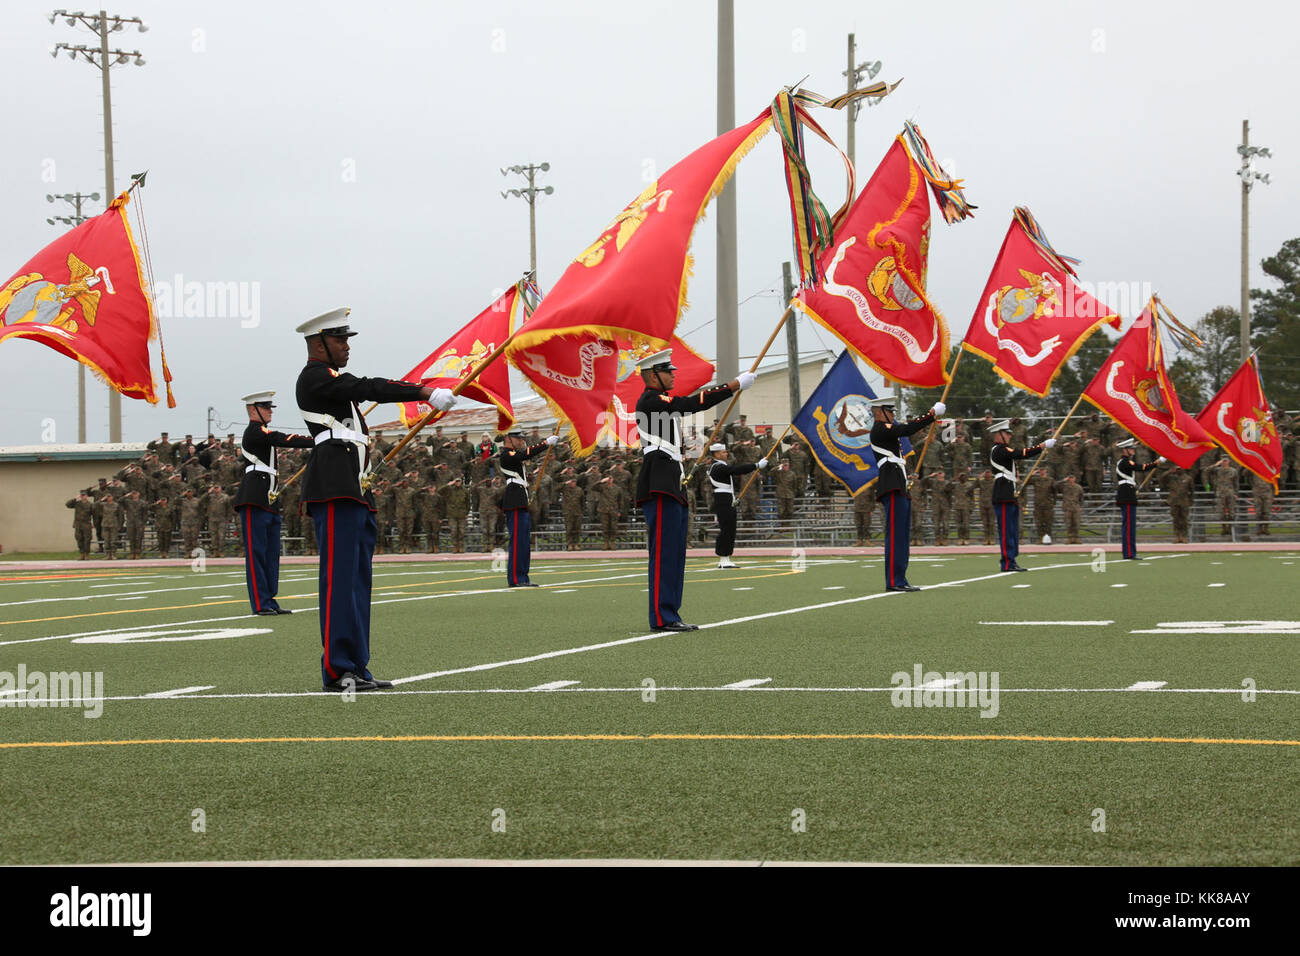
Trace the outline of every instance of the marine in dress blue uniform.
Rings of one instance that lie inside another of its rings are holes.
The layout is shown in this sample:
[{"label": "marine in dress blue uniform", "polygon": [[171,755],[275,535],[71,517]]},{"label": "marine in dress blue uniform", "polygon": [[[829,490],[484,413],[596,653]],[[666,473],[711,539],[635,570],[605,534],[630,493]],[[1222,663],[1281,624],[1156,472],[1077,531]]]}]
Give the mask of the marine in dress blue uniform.
[{"label": "marine in dress blue uniform", "polygon": [[1029,570],[1017,565],[1019,538],[1019,506],[1016,494],[1018,477],[1015,462],[1038,455],[1055,445],[1055,439],[1050,438],[1040,444],[1022,449],[1010,448],[1011,428],[1009,420],[1004,419],[988,427],[994,443],[990,451],[990,462],[995,475],[992,500],[998,531],[1001,558],[1000,567],[1003,572],[1021,572]]},{"label": "marine in dress blue uniform", "polygon": [[875,491],[877,500],[885,510],[884,570],[887,591],[912,592],[921,590],[907,581],[907,571],[910,560],[911,502],[906,471],[906,459],[902,456],[901,439],[912,435],[931,424],[946,411],[946,406],[940,401],[925,415],[900,424],[894,420],[895,399],[890,395],[871,399],[874,421],[869,438],[878,469]]},{"label": "marine in dress blue uniform", "polygon": [[366,424],[357,403],[426,401],[440,411],[455,403],[451,391],[380,378],[361,378],[340,370],[348,364],[352,331],[346,323],[349,310],[341,309],[313,318],[296,329],[307,341],[309,360],[297,379],[296,396],[299,410],[315,441],[306,466],[301,499],[313,521],[320,556],[319,609],[323,651],[321,662],[323,688],[334,691],[367,690],[391,686],[391,682],[376,680],[369,671],[372,562],[377,533],[374,498],[365,486],[370,464]]},{"label": "marine in dress blue uniform", "polygon": [[1135,461],[1136,448],[1136,439],[1130,438],[1116,443],[1116,447],[1121,449],[1122,456],[1115,464],[1116,480],[1116,502],[1121,511],[1122,525],[1122,558],[1134,560],[1138,559],[1136,548],[1136,513],[1138,500],[1135,474],[1152,470],[1165,460],[1163,456],[1142,466]]},{"label": "marine in dress blue uniform", "polygon": [[768,463],[766,457],[755,463],[732,464],[728,459],[728,453],[725,444],[715,443],[709,449],[714,458],[708,468],[707,475],[713,490],[712,509],[719,523],[719,531],[715,544],[715,555],[719,557],[719,569],[730,569],[738,567],[731,559],[733,553],[737,524],[735,504],[736,492],[733,479],[759,469],[765,469]]},{"label": "marine in dress blue uniform", "polygon": [[544,441],[529,446],[522,431],[512,431],[505,437],[503,449],[498,458],[498,467],[506,482],[501,507],[504,514],[509,541],[507,557],[507,587],[537,587],[529,579],[531,544],[531,516],[528,505],[528,484],[525,468],[526,461],[546,451],[558,441],[557,436],[551,435]]},{"label": "marine in dress blue uniform", "polygon": [[727,400],[731,395],[752,385],[756,377],[748,371],[726,384],[706,389],[689,396],[671,396],[674,380],[671,350],[664,350],[642,359],[638,364],[646,389],[636,404],[636,419],[644,460],[638,475],[636,498],[646,522],[649,554],[648,571],[649,624],[656,631],[691,631],[698,627],[683,622],[679,612],[683,592],[689,512],[684,490],[682,414],[702,411]]},{"label": "marine in dress blue uniform", "polygon": [[275,431],[269,428],[274,408],[272,401],[275,392],[267,390],[243,396],[249,419],[241,444],[241,453],[248,462],[233,503],[237,513],[244,550],[248,596],[254,614],[268,616],[293,613],[279,606],[276,597],[278,590],[282,519],[279,506],[273,501],[278,477],[275,449],[279,447],[310,448],[313,444],[311,437]]}]

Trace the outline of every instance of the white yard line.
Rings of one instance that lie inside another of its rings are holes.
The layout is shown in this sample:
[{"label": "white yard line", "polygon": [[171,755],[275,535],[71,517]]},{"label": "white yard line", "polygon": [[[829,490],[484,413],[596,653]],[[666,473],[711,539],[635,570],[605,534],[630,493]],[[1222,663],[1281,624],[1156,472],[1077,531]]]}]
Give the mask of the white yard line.
[{"label": "white yard line", "polygon": [[146,698],[156,699],[161,698],[168,698],[183,695],[194,694],[198,692],[214,689],[216,685],[198,685],[143,695]]},{"label": "white yard line", "polygon": [[[359,694],[359,701],[416,696],[471,696],[585,693],[606,694],[643,694],[647,687],[595,687],[571,686],[552,689],[541,685],[528,688],[432,688],[383,691]],[[835,694],[890,694],[899,691],[898,685],[874,687],[865,686],[829,687],[755,686],[739,687],[724,686],[656,686],[655,693],[786,693]],[[310,697],[339,700],[339,693],[318,691],[294,692],[255,692],[212,694],[199,693],[185,694],[178,693],[112,696],[93,699],[107,702],[160,701],[203,701],[257,699],[288,699]],[[1244,688],[1160,688],[1136,691],[1130,687],[1093,688],[1058,687],[1054,688],[999,688],[998,694],[1130,694],[1134,693],[1165,694],[1217,694],[1241,696]],[[1253,694],[1300,696],[1300,689],[1254,689]],[[45,705],[80,702],[72,699],[46,700]]]},{"label": "white yard line", "polygon": [[1164,681],[1137,681],[1126,689],[1130,691],[1154,691],[1166,687],[1168,682]]},{"label": "white yard line", "polygon": [[732,690],[749,688],[771,683],[772,678],[753,678],[735,682],[730,684],[725,685],[720,689],[727,689]]},{"label": "white yard line", "polygon": [[1114,620],[1069,620],[1047,621],[979,621],[980,625],[1001,626],[1106,626],[1114,624]]},{"label": "white yard line", "polygon": [[[655,640],[671,635],[696,634],[700,632],[655,631],[647,634],[536,654],[513,659],[430,672],[393,680],[394,685],[403,684],[459,674],[490,670],[511,666]],[[730,619],[699,625],[701,631],[755,621],[898,596],[902,592],[886,592],[882,591],[856,597]],[[998,572],[961,580],[928,585],[932,589],[1003,578],[1004,572]],[[1036,568],[1030,573],[1062,568],[1091,566],[1091,560],[1083,562],[1072,562]]]},{"label": "white yard line", "polygon": [[582,682],[575,680],[559,680],[538,685],[527,689],[531,691],[553,691],[577,685]]}]

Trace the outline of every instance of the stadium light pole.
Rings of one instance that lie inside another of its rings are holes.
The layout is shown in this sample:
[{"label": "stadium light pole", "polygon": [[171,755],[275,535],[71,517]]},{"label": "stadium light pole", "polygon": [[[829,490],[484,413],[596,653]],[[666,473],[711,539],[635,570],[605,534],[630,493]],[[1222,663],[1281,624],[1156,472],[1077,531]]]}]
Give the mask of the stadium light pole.
[{"label": "stadium light pole", "polygon": [[1253,147],[1249,145],[1249,121],[1244,119],[1242,126],[1242,143],[1236,148],[1243,160],[1237,174],[1241,179],[1241,301],[1240,318],[1241,352],[1243,364],[1251,355],[1250,330],[1249,265],[1249,194],[1255,182],[1270,184],[1269,174],[1257,172],[1254,167],[1254,157],[1271,158],[1271,150],[1266,147]]},{"label": "stadium light pole", "polygon": [[[98,201],[100,197],[98,192],[87,194],[77,193],[56,194],[46,194],[47,201],[52,203],[57,199],[63,200],[73,205],[75,211],[73,216],[63,216],[57,215],[47,218],[47,223],[54,225],[58,224],[78,226],[90,217],[82,215],[82,200]],[[77,362],[77,403],[78,413],[77,438],[78,444],[84,444],[86,440],[86,371],[84,363]]]},{"label": "stadium light pole", "polygon": [[537,275],[536,234],[535,203],[538,194],[551,195],[554,191],[552,186],[539,187],[535,186],[535,177],[538,172],[548,172],[550,168],[548,161],[540,164],[517,165],[500,169],[503,176],[513,173],[524,176],[529,184],[523,189],[509,189],[501,192],[502,198],[516,197],[523,198],[527,201],[529,208],[530,268],[535,280]]},{"label": "stadium light pole", "polygon": [[[73,61],[80,57],[100,69],[102,82],[103,123],[105,163],[106,207],[112,202],[116,194],[114,186],[110,70],[111,66],[131,62],[140,67],[146,63],[140,51],[109,50],[108,33],[122,31],[127,24],[135,25],[140,33],[149,29],[143,18],[108,15],[103,9],[96,14],[58,9],[47,16],[52,25],[62,16],[68,26],[84,25],[98,35],[99,43],[97,48],[81,44],[56,43],[50,50],[51,57],[57,58],[60,52],[65,52]],[[116,443],[122,441],[121,396],[115,389],[109,388],[109,441]]]},{"label": "stadium light pole", "polygon": [[[734,176],[715,199],[716,222],[716,367],[718,381],[725,382],[736,378],[739,371],[737,218],[737,182]],[[716,95],[717,135],[722,135],[735,127],[735,103],[734,0],[717,0],[717,80]],[[739,413],[741,405],[737,401],[732,407],[734,416]]]}]

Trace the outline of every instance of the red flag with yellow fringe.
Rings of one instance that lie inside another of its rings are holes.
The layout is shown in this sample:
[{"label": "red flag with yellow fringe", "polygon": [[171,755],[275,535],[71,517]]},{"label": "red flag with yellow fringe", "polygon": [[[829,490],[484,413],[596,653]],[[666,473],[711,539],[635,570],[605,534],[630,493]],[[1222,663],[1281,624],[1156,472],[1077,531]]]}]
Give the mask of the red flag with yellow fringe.
[{"label": "red flag with yellow fringe", "polygon": [[[508,337],[527,316],[527,297],[522,293],[522,279],[412,369],[401,380],[438,388],[453,388]],[[511,399],[508,363],[496,360],[459,394],[463,397],[497,408],[497,430],[507,431],[515,420]],[[401,420],[409,429],[431,409],[425,402],[407,402],[400,405]]]},{"label": "red flag with yellow fringe", "polygon": [[1081,396],[1107,414],[1139,440],[1181,468],[1188,468],[1213,442],[1197,420],[1182,409],[1165,367],[1159,324],[1161,314],[1159,300],[1154,296],[1145,310],[1122,337]]},{"label": "red flag with yellow fringe", "polygon": [[[0,287],[0,341],[18,337],[40,342],[84,364],[100,379],[124,396],[158,403],[147,344],[160,335],[139,252],[126,213],[130,190],[118,196],[104,213],[91,218],[47,245]],[[162,361],[168,408],[176,405],[170,389],[171,377],[163,354]]]},{"label": "red flag with yellow fringe", "polygon": [[692,263],[689,247],[695,225],[702,218],[710,200],[721,191],[734,172],[737,163],[772,126],[767,109],[754,120],[712,140],[663,173],[622,210],[592,243],[576,257],[508,348],[507,355],[561,419],[571,425],[570,440],[578,454],[589,453],[602,432],[618,378],[620,348],[645,345],[663,348],[671,340],[686,299]]},{"label": "red flag with yellow fringe", "polygon": [[1103,324],[1120,329],[1120,317],[1076,284],[1074,266],[1079,261],[1056,253],[1029,209],[1018,206],[963,342],[963,348],[991,362],[998,375],[1015,386],[1043,398],[1060,371],[1088,337]]},{"label": "red flag with yellow fringe", "polygon": [[935,162],[918,130],[910,124],[899,135],[848,213],[820,263],[824,279],[817,289],[804,288],[791,304],[841,339],[849,348],[888,378],[916,387],[939,387],[948,381],[949,334],[944,318],[925,293],[930,233],[930,204],[925,185],[935,192],[946,220],[953,222],[969,217],[973,208],[964,201],[959,181],[949,180]]},{"label": "red flag with yellow fringe", "polygon": [[[637,362],[657,350],[645,344],[636,346],[624,341],[619,343],[618,366],[618,381],[605,418],[605,430],[615,442],[632,447],[639,447],[640,442],[635,415],[636,404],[645,389],[643,381],[637,370]],[[697,353],[675,335],[670,344],[673,365],[677,368],[670,394],[676,396],[688,395],[712,381],[715,373],[715,366]]]},{"label": "red flag with yellow fringe", "polygon": [[685,303],[692,264],[689,248],[695,224],[703,217],[709,201],[720,192],[732,176],[738,162],[771,127],[771,117],[766,110],[754,120],[712,140],[663,173],[628,204],[587,248],[575,258],[512,344],[508,355],[531,349],[555,335],[593,334],[608,339],[625,339],[664,347],[671,338]]},{"label": "red flag with yellow fringe", "polygon": [[1268,400],[1265,396],[1255,357],[1251,355],[1195,418],[1212,439],[1236,462],[1272,484],[1276,491],[1283,461],[1283,449]]}]

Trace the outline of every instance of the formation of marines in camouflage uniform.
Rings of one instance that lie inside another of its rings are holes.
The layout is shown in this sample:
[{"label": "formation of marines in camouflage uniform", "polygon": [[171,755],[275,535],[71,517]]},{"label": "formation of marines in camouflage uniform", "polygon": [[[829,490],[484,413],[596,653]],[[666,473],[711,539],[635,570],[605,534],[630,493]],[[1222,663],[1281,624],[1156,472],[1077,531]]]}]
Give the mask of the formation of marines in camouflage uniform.
[{"label": "formation of marines in camouflage uniform", "polygon": [[[143,558],[148,527],[154,529],[153,552],[192,557],[202,544],[210,556],[222,556],[239,542],[231,503],[245,468],[234,436],[172,442],[165,433],[139,459],[68,501],[78,553],[86,560],[96,549],[108,558]],[[470,544],[487,553],[506,541],[500,502],[505,486],[491,462],[500,447],[489,433],[472,444],[464,431],[453,437],[437,427],[431,437],[410,443],[396,460],[376,469],[374,484],[381,531],[377,552],[463,553]],[[530,505],[535,529],[554,517],[568,549],[624,547],[638,517],[633,501],[641,456],[638,449],[602,448],[581,460],[561,441],[540,471]],[[941,422],[913,489],[913,544],[993,544],[995,527],[986,420]],[[1022,522],[1021,535],[1054,536],[1058,521],[1064,524],[1065,543],[1080,543],[1086,492],[1099,493],[1114,487],[1115,443],[1127,435],[1120,427],[1095,413],[1083,419],[1048,452],[1021,500],[1034,519]],[[753,525],[766,501],[771,502],[776,534],[828,513],[823,498],[846,498],[845,490],[817,465],[806,445],[796,435],[785,439],[777,456],[771,428],[753,429],[743,417],[722,432],[732,461],[743,465],[772,455],[775,465],[752,482],[735,503],[742,528]],[[1229,535],[1240,514],[1237,534],[1269,534],[1275,497],[1269,485],[1212,448],[1187,471],[1167,463],[1159,467],[1148,487],[1168,509],[1175,543],[1187,543],[1195,491],[1211,494],[1221,535]],[[312,523],[301,516],[297,483],[283,488],[284,542],[289,553],[316,552]],[[712,488],[704,469],[695,470],[688,491],[694,545],[711,541]],[[1295,421],[1279,412],[1276,421],[1284,452],[1281,487],[1295,487],[1300,480]],[[871,543],[876,497],[868,487],[848,505],[857,546]],[[292,475],[305,461],[305,452],[285,448],[278,459],[281,476]],[[1029,424],[1012,418],[1012,443],[1029,443]],[[380,460],[394,442],[376,431],[373,457]],[[1139,444],[1136,459],[1140,465],[1155,458],[1154,453]],[[707,435],[694,433],[687,438],[699,450]],[[530,442],[545,438],[534,428]]]}]

